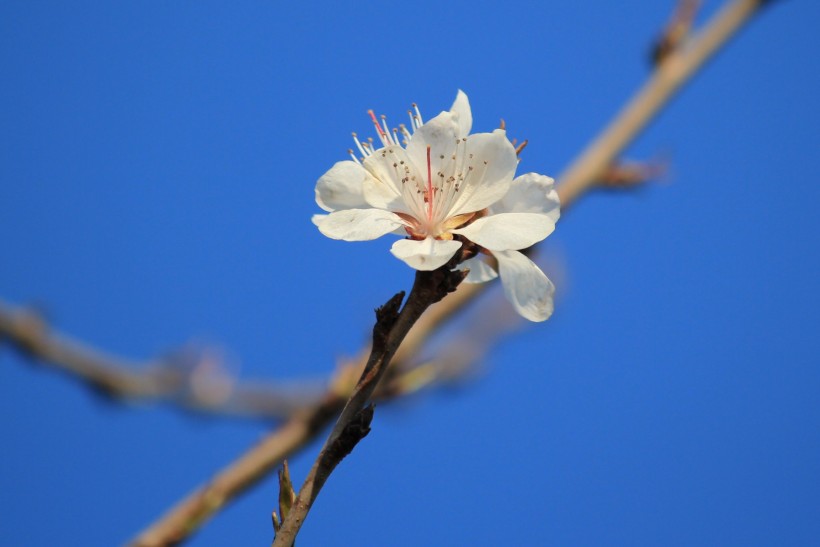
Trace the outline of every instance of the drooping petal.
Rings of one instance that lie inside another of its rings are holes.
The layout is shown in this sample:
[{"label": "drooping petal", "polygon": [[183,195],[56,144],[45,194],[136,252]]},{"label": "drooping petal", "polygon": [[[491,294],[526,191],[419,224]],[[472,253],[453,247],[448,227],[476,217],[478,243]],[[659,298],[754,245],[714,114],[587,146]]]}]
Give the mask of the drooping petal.
[{"label": "drooping petal", "polygon": [[450,209],[450,215],[479,211],[491,205],[503,197],[509,190],[517,164],[515,149],[507,138],[504,130],[496,130],[492,133],[480,133],[467,137],[465,150],[460,152],[466,164],[459,170],[465,178],[459,189],[458,197]]},{"label": "drooping petal", "polygon": [[554,224],[560,216],[560,202],[559,197],[554,187],[554,180],[547,176],[534,173],[528,173],[519,176],[514,179],[507,194],[491,207],[491,213],[513,212],[520,213],[540,213],[548,216]]},{"label": "drooping petal", "polygon": [[315,189],[316,202],[324,210],[330,212],[337,210],[349,209],[367,206],[363,193],[363,184],[370,176],[362,166],[350,160],[338,162],[318,180]]},{"label": "drooping petal", "polygon": [[498,276],[497,272],[493,268],[483,261],[481,257],[477,256],[462,262],[457,269],[469,269],[469,272],[467,276],[464,280],[465,283],[481,283],[492,280]]},{"label": "drooping petal", "polygon": [[539,268],[534,263],[521,253],[517,251],[493,252],[499,263],[499,272],[506,297],[511,303],[518,313],[528,320],[537,322],[546,320],[553,313],[553,296],[555,289],[553,284]]},{"label": "drooping petal", "polygon": [[440,170],[442,163],[449,162],[456,149],[456,140],[459,136],[459,126],[456,120],[456,115],[452,112],[441,112],[438,116],[428,121],[416,130],[407,144],[407,153],[413,161],[419,173],[426,178],[427,174],[427,146],[431,148],[431,166],[433,175]]},{"label": "drooping petal", "polygon": [[462,235],[481,246],[492,251],[516,250],[526,248],[544,239],[554,230],[555,225],[548,216],[535,213],[501,213],[481,218],[462,228],[451,230],[451,232]]},{"label": "drooping petal", "polygon": [[466,94],[462,90],[458,90],[456,98],[450,110],[453,113],[457,114],[457,122],[459,130],[458,136],[464,137],[469,135],[472,125],[472,117],[470,105]]},{"label": "drooping petal", "polygon": [[319,222],[318,227],[321,233],[333,239],[349,241],[365,241],[375,239],[392,232],[405,224],[400,217],[391,212],[378,209],[348,209],[334,212]]},{"label": "drooping petal", "polygon": [[454,240],[439,240],[428,237],[422,241],[406,239],[396,241],[391,248],[391,253],[415,269],[425,271],[433,270],[447,263],[463,244]]}]

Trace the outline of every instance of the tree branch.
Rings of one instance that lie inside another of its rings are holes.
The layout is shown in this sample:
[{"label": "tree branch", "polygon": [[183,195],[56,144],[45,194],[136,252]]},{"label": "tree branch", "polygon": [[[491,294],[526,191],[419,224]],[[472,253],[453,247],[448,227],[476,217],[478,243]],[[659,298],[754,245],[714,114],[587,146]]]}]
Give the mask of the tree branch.
[{"label": "tree branch", "polygon": [[302,409],[317,405],[324,391],[322,385],[277,385],[270,382],[238,382],[226,372],[222,359],[215,351],[190,347],[175,352],[167,356],[142,363],[128,361],[100,351],[52,330],[40,314],[31,309],[13,307],[0,301],[0,343],[4,341],[24,355],[82,382],[96,394],[108,399],[127,402],[142,401],[164,402],[186,411],[202,414],[281,420]]},{"label": "tree branch", "polygon": [[665,55],[650,78],[610,124],[559,177],[560,184],[558,190],[563,208],[578,199],[583,193],[591,188],[627,145],[637,137],[647,124],[704,63],[712,56],[767,2],[763,0],[735,0],[726,4],[701,31],[685,40],[679,47]]},{"label": "tree branch", "polygon": [[284,460],[302,449],[320,433],[342,409],[345,399],[331,392],[322,402],[309,411],[297,413],[275,431],[215,475],[209,483],[199,488],[178,503],[157,521],[142,532],[129,544],[134,547],[161,547],[178,544],[188,537],[228,503],[264,477]]},{"label": "tree branch", "polygon": [[418,271],[410,294],[401,312],[397,313],[403,293],[399,293],[377,312],[377,322],[374,328],[372,350],[362,375],[358,383],[312,467],[289,513],[276,536],[273,547],[287,547],[292,545],[318,494],[334,469],[341,461],[369,431],[369,425],[373,415],[373,405],[367,405],[394,355],[412,327],[428,307],[456,289],[467,273],[450,270],[465,258],[460,251],[456,258],[448,264],[434,271]]}]

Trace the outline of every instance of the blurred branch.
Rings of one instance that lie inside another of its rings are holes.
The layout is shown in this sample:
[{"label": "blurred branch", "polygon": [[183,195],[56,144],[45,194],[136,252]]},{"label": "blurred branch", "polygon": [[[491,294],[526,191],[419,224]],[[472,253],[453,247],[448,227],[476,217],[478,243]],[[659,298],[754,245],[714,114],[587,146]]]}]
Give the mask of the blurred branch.
[{"label": "blurred branch", "polygon": [[130,545],[134,547],[160,547],[178,544],[187,538],[229,502],[262,479],[287,458],[300,451],[320,433],[342,409],[345,398],[330,392],[320,403],[310,410],[298,412],[285,422],[275,431],[216,474],[213,479],[187,496],[138,536]]},{"label": "blurred branch", "polygon": [[258,382],[237,383],[235,379],[225,368],[222,357],[212,350],[190,347],[161,358],[144,363],[130,362],[103,352],[51,330],[42,315],[31,309],[12,307],[0,301],[0,343],[6,342],[26,356],[81,381],[99,395],[109,399],[123,401],[139,401],[154,400],[173,404],[185,410],[200,413],[271,419],[284,419],[300,409],[314,405],[321,396],[322,388],[296,385],[268,385]]},{"label": "blurred branch", "polygon": [[[353,387],[349,385],[349,377],[362,369],[352,366],[341,369],[322,399],[311,408],[297,411],[274,431],[220,471],[207,483],[199,487],[180,501],[137,537],[130,545],[134,547],[156,547],[179,544],[192,534],[228,503],[264,478],[286,459],[299,452],[315,439],[339,415]],[[393,387],[381,386],[387,389],[376,393],[376,399],[385,401],[403,396],[420,387],[419,383],[413,380],[414,370],[392,378]],[[431,374],[422,382],[422,386],[433,382],[436,376]]]},{"label": "blurred branch", "polygon": [[726,4],[701,31],[690,36],[662,59],[651,77],[610,124],[559,177],[558,192],[561,198],[562,208],[572,203],[586,191],[595,185],[605,171],[632,140],[643,130],[646,125],[703,64],[713,55],[767,2],[763,0],[734,0]]},{"label": "blurred branch", "polygon": [[665,29],[653,45],[650,56],[652,62],[656,65],[662,62],[673,52],[679,47],[688,36],[694,23],[694,21],[701,3],[700,0],[678,0],[678,5]]}]

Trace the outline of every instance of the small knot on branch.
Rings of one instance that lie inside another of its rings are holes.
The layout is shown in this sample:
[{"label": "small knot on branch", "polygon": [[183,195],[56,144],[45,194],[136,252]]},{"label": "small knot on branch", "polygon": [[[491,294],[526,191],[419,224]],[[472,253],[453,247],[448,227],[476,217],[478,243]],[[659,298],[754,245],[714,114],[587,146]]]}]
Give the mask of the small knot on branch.
[{"label": "small knot on branch", "polygon": [[428,306],[441,300],[448,294],[456,290],[459,285],[467,276],[469,270],[454,270],[450,264],[446,265],[433,271],[418,271],[416,277],[416,284],[414,291],[420,300],[425,303],[425,308]]},{"label": "small knot on branch", "polygon": [[694,21],[696,15],[700,5],[700,0],[680,0],[674,13],[660,36],[654,41],[650,51],[650,59],[653,65],[657,67],[665,61],[670,55],[676,51],[690,34]]},{"label": "small knot on branch", "polygon": [[362,439],[368,435],[371,430],[370,426],[374,415],[374,406],[372,402],[357,412],[353,419],[345,426],[341,433],[327,448],[325,457],[332,462],[334,467],[349,454]]},{"label": "small knot on branch", "polygon": [[625,189],[638,188],[651,181],[657,181],[665,176],[669,169],[669,160],[662,158],[656,158],[645,161],[619,161],[609,166],[601,175],[598,180],[598,186],[605,189]]},{"label": "small knot on branch", "polygon": [[405,296],[405,292],[401,291],[392,297],[383,305],[375,310],[376,318],[376,322],[373,329],[373,348],[383,348],[389,334],[398,318],[402,302]]}]

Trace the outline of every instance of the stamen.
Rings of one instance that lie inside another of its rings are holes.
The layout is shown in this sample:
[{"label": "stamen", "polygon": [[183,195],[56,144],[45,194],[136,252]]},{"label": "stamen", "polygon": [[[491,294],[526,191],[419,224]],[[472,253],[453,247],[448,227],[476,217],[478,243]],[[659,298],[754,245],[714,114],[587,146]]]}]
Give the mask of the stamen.
[{"label": "stamen", "polygon": [[355,131],[352,135],[355,143],[358,149],[364,158],[368,156],[362,144],[359,140]]},{"label": "stamen", "polygon": [[348,152],[353,161],[359,164],[361,164],[360,160],[355,156],[353,151],[352,149],[348,149]]},{"label": "stamen", "polygon": [[423,125],[423,120],[418,107],[416,103],[413,103],[412,106],[414,108],[416,117],[418,122],[419,126]]},{"label": "stamen", "polygon": [[407,144],[411,136],[410,132],[409,132],[404,124],[400,124],[399,126],[399,130],[405,139],[404,143]]},{"label": "stamen", "polygon": [[396,144],[394,143],[393,143],[390,135],[390,131],[387,125],[386,121],[386,117],[387,116],[383,115],[381,117],[381,121],[384,131],[382,134],[389,142],[391,144]]}]

